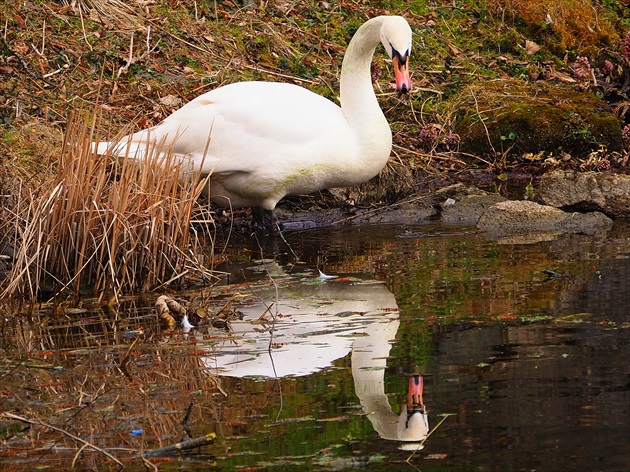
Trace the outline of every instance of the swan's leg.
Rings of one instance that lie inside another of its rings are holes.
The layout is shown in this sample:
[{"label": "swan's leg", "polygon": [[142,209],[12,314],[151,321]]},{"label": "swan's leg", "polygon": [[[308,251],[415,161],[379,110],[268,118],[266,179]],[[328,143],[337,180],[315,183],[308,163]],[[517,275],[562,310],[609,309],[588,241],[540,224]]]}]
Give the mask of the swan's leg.
[{"label": "swan's leg", "polygon": [[272,234],[278,233],[278,227],[277,218],[273,211],[274,210],[265,210],[259,207],[252,207],[253,223],[253,227],[256,232],[262,232]]}]

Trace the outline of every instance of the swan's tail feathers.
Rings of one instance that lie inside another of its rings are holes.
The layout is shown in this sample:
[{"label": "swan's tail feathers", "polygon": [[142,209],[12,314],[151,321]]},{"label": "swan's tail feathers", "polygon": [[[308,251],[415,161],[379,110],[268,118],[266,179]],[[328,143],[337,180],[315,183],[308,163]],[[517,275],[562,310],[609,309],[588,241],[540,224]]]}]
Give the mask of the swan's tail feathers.
[{"label": "swan's tail feathers", "polygon": [[132,160],[144,160],[151,157],[160,156],[172,151],[172,147],[175,141],[167,142],[167,136],[160,136],[151,128],[129,134],[127,130],[123,130],[109,142],[99,142],[93,147],[98,155],[103,155],[107,154],[114,157],[131,159]]},{"label": "swan's tail feathers", "polygon": [[108,154],[112,156],[123,158],[127,158],[139,160],[144,159],[147,155],[147,143],[141,143],[133,141],[117,141],[95,143],[95,152],[100,155]]}]

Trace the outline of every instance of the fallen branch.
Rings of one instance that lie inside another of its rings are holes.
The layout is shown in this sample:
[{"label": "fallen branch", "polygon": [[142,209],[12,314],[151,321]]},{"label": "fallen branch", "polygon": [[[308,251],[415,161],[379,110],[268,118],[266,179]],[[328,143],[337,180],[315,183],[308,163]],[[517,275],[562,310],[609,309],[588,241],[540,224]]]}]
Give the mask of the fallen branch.
[{"label": "fallen branch", "polygon": [[383,211],[391,209],[391,208],[415,202],[416,201],[421,200],[427,196],[422,195],[421,196],[417,196],[385,206],[375,208],[371,208],[361,213],[357,213],[353,215],[332,222],[331,225],[332,226],[339,224],[343,224],[354,219],[366,216],[370,216]]},{"label": "fallen branch", "polygon": [[213,443],[217,435],[214,433],[209,433],[204,436],[192,439],[181,441],[175,444],[162,447],[145,451],[143,454],[144,457],[149,458],[168,456],[200,447]]}]

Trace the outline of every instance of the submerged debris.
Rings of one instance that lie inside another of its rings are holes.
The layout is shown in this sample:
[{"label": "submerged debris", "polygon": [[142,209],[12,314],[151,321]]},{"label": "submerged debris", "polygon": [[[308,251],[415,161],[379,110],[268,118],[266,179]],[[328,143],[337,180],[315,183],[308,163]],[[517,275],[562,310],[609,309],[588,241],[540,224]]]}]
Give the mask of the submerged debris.
[{"label": "submerged debris", "polygon": [[144,453],[144,457],[151,458],[169,456],[200,447],[213,443],[217,437],[216,433],[212,432],[203,436],[192,439],[184,439],[181,441],[171,445],[149,450]]},{"label": "submerged debris", "polygon": [[155,307],[160,320],[161,325],[165,328],[171,331],[175,330],[176,326],[176,323],[181,323],[185,315],[187,315],[187,310],[178,302],[172,298],[166,295],[162,295],[156,300]]},{"label": "submerged debris", "polygon": [[229,321],[244,318],[242,313],[231,308],[238,298],[242,298],[244,295],[236,293],[224,305],[223,307],[214,314],[209,314],[206,306],[191,307],[187,309],[179,302],[167,295],[162,295],[156,300],[155,307],[163,329],[170,331],[175,331],[178,323],[186,330],[209,323],[213,327],[230,331]]}]

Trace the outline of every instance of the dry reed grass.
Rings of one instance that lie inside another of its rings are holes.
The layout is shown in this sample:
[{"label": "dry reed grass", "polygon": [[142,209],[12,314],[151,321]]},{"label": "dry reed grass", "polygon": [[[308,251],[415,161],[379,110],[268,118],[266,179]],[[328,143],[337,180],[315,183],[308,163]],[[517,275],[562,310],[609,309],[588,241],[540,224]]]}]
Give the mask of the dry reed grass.
[{"label": "dry reed grass", "polygon": [[141,2],[127,2],[120,0],[63,0],[63,4],[75,11],[79,15],[83,23],[84,17],[99,18],[101,21],[112,22],[126,29],[134,29],[142,27],[142,20],[134,10],[134,7],[141,6]]},{"label": "dry reed grass", "polygon": [[500,0],[494,6],[508,12],[514,19],[519,18],[535,29],[547,30],[554,33],[553,42],[559,50],[576,51],[578,55],[595,55],[600,45],[609,46],[620,41],[619,36],[611,22],[603,14],[606,10],[600,6],[598,2],[567,0]]},{"label": "dry reed grass", "polygon": [[[62,293],[89,293],[117,300],[122,293],[142,291],[191,278],[209,280],[213,275],[200,256],[203,243],[199,235],[212,235],[212,220],[207,211],[200,222],[198,199],[207,180],[196,175],[180,180],[181,170],[177,158],[158,144],[153,147],[145,160],[117,159],[109,155],[96,155],[92,149],[98,115],[80,111],[69,120],[64,143],[60,155],[57,174],[44,188],[23,197],[28,204],[21,203],[15,207],[28,209],[13,213],[11,233],[18,235],[12,242],[16,254],[12,270],[5,282],[4,296],[19,296],[33,299],[45,289],[54,295]],[[198,233],[190,230],[193,211],[197,225],[204,224],[205,230]]]}]

